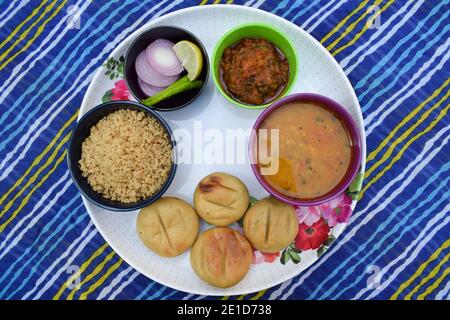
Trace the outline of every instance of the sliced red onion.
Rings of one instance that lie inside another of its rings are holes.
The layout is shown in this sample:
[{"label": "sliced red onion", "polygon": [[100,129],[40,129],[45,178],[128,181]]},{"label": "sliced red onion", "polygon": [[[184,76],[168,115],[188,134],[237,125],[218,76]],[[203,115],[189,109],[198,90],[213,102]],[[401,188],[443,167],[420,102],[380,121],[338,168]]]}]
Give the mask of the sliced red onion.
[{"label": "sliced red onion", "polygon": [[145,94],[149,97],[161,91],[167,87],[159,87],[150,85],[145,82],[144,82],[139,76],[137,80],[139,86],[143,92]]},{"label": "sliced red onion", "polygon": [[183,70],[183,68],[173,49],[174,43],[168,40],[164,39],[157,39],[152,42],[146,49],[146,57],[151,67],[157,72],[164,75],[169,76],[179,75]]},{"label": "sliced red onion", "polygon": [[135,63],[136,72],[141,79],[148,84],[153,86],[162,87],[167,86],[174,82],[178,79],[178,76],[166,76],[159,73],[154,70],[149,64],[145,56],[145,49],[137,57]]}]

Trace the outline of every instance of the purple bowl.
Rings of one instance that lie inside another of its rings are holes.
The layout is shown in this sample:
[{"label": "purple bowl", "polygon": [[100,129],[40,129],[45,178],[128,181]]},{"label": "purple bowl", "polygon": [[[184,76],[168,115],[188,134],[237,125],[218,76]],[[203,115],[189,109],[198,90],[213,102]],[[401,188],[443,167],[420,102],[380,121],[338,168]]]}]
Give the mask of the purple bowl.
[{"label": "purple bowl", "polygon": [[[361,137],[357,126],[350,114],[344,107],[335,101],[322,95],[310,93],[297,93],[285,97],[275,102],[262,112],[254,124],[249,146],[249,156],[251,163],[252,169],[256,177],[263,187],[274,197],[281,201],[297,206],[312,206],[324,203],[336,197],[346,190],[354,178],[359,170],[362,156]],[[318,103],[325,108],[337,115],[345,127],[352,143],[352,153],[349,166],[344,176],[338,184],[331,190],[327,193],[319,197],[307,199],[301,199],[290,197],[280,193],[269,185],[262,176],[255,158],[255,154],[257,137],[257,133],[262,123],[268,115],[278,108],[288,103],[296,101],[310,101]]]}]

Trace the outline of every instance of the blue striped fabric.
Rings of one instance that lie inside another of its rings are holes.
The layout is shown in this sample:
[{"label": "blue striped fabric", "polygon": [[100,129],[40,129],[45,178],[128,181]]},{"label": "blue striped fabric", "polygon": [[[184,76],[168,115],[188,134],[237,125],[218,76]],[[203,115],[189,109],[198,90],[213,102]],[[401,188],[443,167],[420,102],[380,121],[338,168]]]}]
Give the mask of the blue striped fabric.
[{"label": "blue striped fabric", "polygon": [[[361,1],[327,0],[295,1],[251,0],[233,2],[272,12],[302,27],[325,45],[340,63],[355,88],[364,115],[368,150],[367,170],[361,199],[346,230],[320,260],[302,274],[280,285],[261,292],[234,298],[291,299],[449,299],[450,291],[450,191],[449,186],[450,154],[449,83],[450,1],[431,1],[367,0]],[[69,0],[37,1],[23,0],[18,2],[0,1],[0,284],[0,299],[208,299],[213,298],[188,294],[165,287],[141,275],[120,259],[104,241],[91,222],[79,194],[70,179],[64,158],[68,135],[73,128],[75,116],[94,71],[103,63],[114,46],[151,18],[190,6],[210,4],[214,1],[95,1]],[[82,266],[87,261],[80,290],[63,287],[75,270],[70,266]],[[75,7],[80,14],[80,28],[67,28],[67,22]],[[370,29],[367,20],[379,13],[378,21]]]}]

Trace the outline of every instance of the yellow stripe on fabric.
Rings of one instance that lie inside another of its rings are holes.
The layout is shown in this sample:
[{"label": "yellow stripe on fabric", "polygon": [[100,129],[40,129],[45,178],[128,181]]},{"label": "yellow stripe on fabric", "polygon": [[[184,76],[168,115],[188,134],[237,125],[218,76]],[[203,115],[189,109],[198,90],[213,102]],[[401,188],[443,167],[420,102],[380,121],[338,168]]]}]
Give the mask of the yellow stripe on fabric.
[{"label": "yellow stripe on fabric", "polygon": [[429,264],[433,261],[439,256],[441,252],[449,247],[450,247],[450,239],[447,239],[428,259],[428,260],[421,264],[414,274],[408,279],[406,281],[402,283],[395,293],[390,297],[391,300],[396,299],[398,299],[399,295],[410,285],[419,277]]},{"label": "yellow stripe on fabric", "polygon": [[[250,300],[257,300],[263,296],[264,294],[265,292],[266,294],[267,288],[266,290],[262,290],[260,291],[252,297],[251,296]],[[248,295],[242,294],[244,295],[240,295],[236,300],[244,300],[244,298]]]},{"label": "yellow stripe on fabric", "polygon": [[24,198],[19,206],[13,213],[4,223],[0,225],[0,233],[3,232],[3,231],[6,227],[17,215],[28,202],[31,197],[34,193],[48,178],[57,168],[62,161],[63,161],[66,154],[66,150],[64,150],[64,151],[61,155],[57,160],[55,164],[50,170],[33,188]]},{"label": "yellow stripe on fabric", "polygon": [[[266,293],[267,289],[260,291],[252,297],[251,296],[250,300],[257,300],[259,299]],[[240,296],[235,300],[242,300],[248,295],[242,295]]]},{"label": "yellow stripe on fabric", "polygon": [[[16,182],[0,199],[0,206],[4,202],[7,197],[11,194],[13,190],[17,188],[25,179],[29,175],[33,168],[37,166],[39,163],[54,145],[59,138],[68,126],[77,118],[78,110],[63,126],[57,133],[50,143],[33,161],[32,163],[25,172]],[[28,185],[36,180],[37,176],[36,174],[28,180]],[[55,151],[59,150],[64,144],[60,142],[56,148]],[[69,138],[71,133],[70,133],[64,137],[62,141],[67,141]],[[45,167],[38,168],[38,172],[42,172]],[[20,192],[22,192],[26,187],[25,185]],[[48,167],[48,160],[46,163]],[[3,213],[1,213],[0,216],[1,217]]]},{"label": "yellow stripe on fabric", "polygon": [[[95,267],[92,272],[83,279],[80,284],[80,288],[86,283],[88,282],[101,272],[106,264],[115,256],[115,252],[111,251],[105,258],[102,262]],[[78,289],[77,288],[73,288],[69,294],[66,299],[69,300],[73,300],[75,294]]]},{"label": "yellow stripe on fabric", "polygon": [[15,41],[9,48],[2,53],[0,55],[0,61],[6,58],[9,53],[22,41],[27,37],[30,32],[46,15],[55,5],[57,2],[57,0],[55,0],[48,6],[47,6],[37,19],[34,21],[32,23]]},{"label": "yellow stripe on fabric", "polygon": [[[265,292],[266,294],[267,288],[266,290],[262,290],[260,291],[252,297],[251,296],[250,300],[257,300],[263,296],[264,294]],[[236,300],[244,300],[247,295],[243,294],[236,298]]]},{"label": "yellow stripe on fabric", "polygon": [[4,207],[0,214],[0,218],[1,217],[11,208],[14,203],[26,190],[29,187],[36,181],[39,176],[46,168],[52,164],[57,155],[59,151],[68,141],[70,137],[70,133],[69,133],[62,139],[44,164],[45,165],[41,166],[27,182],[17,193]]},{"label": "yellow stripe on fabric", "polygon": [[252,300],[258,300],[263,297],[263,295],[267,292],[267,288],[266,290],[259,291],[256,295],[249,299]]},{"label": "yellow stripe on fabric", "polygon": [[[428,119],[432,112],[441,106],[443,102],[447,100],[450,95],[450,90],[448,90],[446,94],[435,104],[429,109],[421,115],[419,119],[406,130],[395,140],[390,144],[388,149],[383,155],[380,160],[379,160],[367,170],[365,174],[365,178],[369,177],[370,175],[392,155],[396,147],[408,137],[417,127]],[[415,113],[414,115],[405,117],[399,125],[407,122],[407,117],[412,118],[418,111],[414,110],[411,114]]]},{"label": "yellow stripe on fabric", "polygon": [[389,135],[382,141],[378,147],[369,154],[367,158],[367,162],[373,160],[378,154],[389,142],[393,137],[403,126],[420,112],[426,104],[435,98],[448,86],[450,82],[450,78],[448,78],[441,86],[432,93],[432,95],[422,102],[410,113],[405,117],[402,120],[394,129],[390,131]]},{"label": "yellow stripe on fabric", "polygon": [[17,34],[22,27],[31,19],[35,16],[44,5],[47,1],[48,0],[43,0],[38,7],[34,9],[30,15],[23,21],[12,31],[9,34],[7,38],[0,43],[0,49]]},{"label": "yellow stripe on fabric", "polygon": [[394,157],[392,161],[377,174],[368,184],[364,186],[363,190],[360,193],[360,199],[368,188],[376,182],[399,160],[410,145],[425,134],[432,130],[447,113],[450,106],[450,103],[439,113],[438,117],[431,122],[428,127],[410,139],[401,149]]},{"label": "yellow stripe on fabric", "polygon": [[[3,69],[20,54],[22,53],[31,46],[36,39],[41,35],[46,25],[57,15],[67,2],[67,0],[64,0],[61,5],[57,7],[47,19],[38,27],[37,31],[33,36],[24,46],[5,61],[0,65],[0,71]],[[0,60],[4,59],[0,56]],[[7,52],[4,53],[7,54]]]},{"label": "yellow stripe on fabric", "polygon": [[225,3],[230,4],[234,3],[233,2],[233,0],[229,0]]},{"label": "yellow stripe on fabric", "polygon": [[123,260],[119,259],[114,265],[110,267],[107,271],[97,282],[90,286],[88,290],[80,295],[80,300],[86,300],[89,294],[93,292],[102,285],[105,281],[114,271],[118,269],[123,262]]},{"label": "yellow stripe on fabric", "polygon": [[327,35],[325,35],[320,42],[322,44],[323,44],[343,26],[347,21],[357,13],[364,7],[368,4],[369,0],[366,0],[362,1],[356,9],[355,9],[335,26]]},{"label": "yellow stripe on fabric", "polygon": [[[369,28],[368,24],[365,24],[362,30],[358,33],[357,33],[355,37],[346,44],[333,52],[332,53],[333,57],[339,53],[345,49],[349,47],[355,43]],[[373,15],[372,19],[374,19],[377,17],[394,3],[394,0],[390,0],[389,2],[385,4],[382,8]]]},{"label": "yellow stripe on fabric", "polygon": [[407,300],[411,300],[413,295],[419,291],[421,287],[422,287],[429,281],[435,277],[439,272],[444,264],[448,261],[450,257],[450,253],[448,253],[430,272],[427,276],[422,279],[419,284],[414,287],[405,297],[404,299]]},{"label": "yellow stripe on fabric", "polygon": [[[47,160],[35,173],[27,182],[27,184],[22,188],[19,191],[8,203],[0,214],[0,218],[9,210],[20,195],[22,195],[31,184],[36,181],[40,173],[51,164],[56,156],[57,152],[67,143],[70,137],[71,133],[68,133],[60,142]],[[67,121],[63,127],[57,134],[47,148],[33,161],[32,166],[36,166],[41,159],[48,153],[51,147],[58,139],[58,138],[67,126],[69,126],[76,118],[78,111],[76,111],[74,115]],[[4,224],[0,225],[0,232],[2,232],[7,225],[17,216],[20,211],[28,202],[32,194],[36,191],[37,187],[34,187],[26,197],[22,201],[18,209],[15,210],[13,214]],[[39,186],[43,184],[55,170],[51,170],[50,174],[45,175],[38,184]],[[26,172],[22,177],[24,178],[28,175],[32,168],[28,168]],[[0,204],[6,199],[6,197],[2,197]],[[15,185],[20,185],[20,182],[16,182]],[[9,194],[12,189],[8,190],[8,195]],[[61,164],[58,161],[57,165]],[[67,153],[65,149],[64,154]]]},{"label": "yellow stripe on fabric", "polygon": [[95,251],[89,259],[82,264],[79,270],[79,273],[77,273],[71,276],[61,287],[58,291],[53,298],[53,300],[57,300],[61,298],[62,295],[66,288],[68,288],[69,284],[73,283],[75,279],[81,275],[87,268],[91,263],[94,260],[103,253],[106,248],[108,247],[108,243],[105,243]]},{"label": "yellow stripe on fabric", "polygon": [[[330,44],[326,47],[329,51],[333,48],[346,36],[355,29],[355,28],[370,12],[369,10],[365,10],[364,14],[360,16],[357,20],[352,23],[340,34],[338,38],[337,38]],[[377,0],[373,3],[377,6],[383,1],[381,0]]]},{"label": "yellow stripe on fabric", "polygon": [[221,1],[222,0],[214,0],[213,4],[219,4]]},{"label": "yellow stripe on fabric", "polygon": [[448,275],[450,272],[450,267],[447,267],[442,274],[437,280],[436,282],[426,289],[426,291],[418,296],[418,300],[423,300],[437,288],[439,287],[439,286],[442,282]]},{"label": "yellow stripe on fabric", "polygon": [[203,5],[207,4],[208,0],[202,0],[200,4],[198,5]]}]

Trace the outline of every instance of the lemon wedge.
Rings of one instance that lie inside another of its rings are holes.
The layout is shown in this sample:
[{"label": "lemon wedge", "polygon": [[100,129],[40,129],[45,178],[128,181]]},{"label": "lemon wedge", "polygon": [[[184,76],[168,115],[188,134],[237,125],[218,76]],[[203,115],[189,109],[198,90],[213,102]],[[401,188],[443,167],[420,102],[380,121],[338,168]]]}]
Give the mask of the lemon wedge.
[{"label": "lemon wedge", "polygon": [[196,80],[199,76],[202,70],[203,64],[203,59],[201,51],[197,45],[187,40],[184,40],[179,42],[174,45],[173,49],[176,55],[180,61],[182,65],[188,73],[188,79],[191,81]]}]

